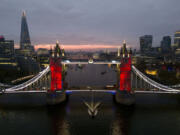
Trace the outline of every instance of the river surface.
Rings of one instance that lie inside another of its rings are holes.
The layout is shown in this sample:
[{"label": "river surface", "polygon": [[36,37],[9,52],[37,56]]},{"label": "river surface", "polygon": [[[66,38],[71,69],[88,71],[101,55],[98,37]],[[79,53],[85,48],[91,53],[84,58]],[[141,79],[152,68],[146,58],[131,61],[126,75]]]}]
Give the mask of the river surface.
[{"label": "river surface", "polygon": [[68,87],[71,88],[83,87],[84,88],[88,86],[89,87],[102,88],[107,85],[116,85],[117,83],[117,70],[116,65],[110,65],[112,66],[104,65],[96,65],[90,64],[88,65],[80,65],[82,66],[74,65],[69,65],[68,69],[67,70],[67,74],[65,78],[65,79],[68,83]]},{"label": "river surface", "polygon": [[180,101],[177,96],[173,96],[161,95],[136,95],[136,105],[133,107],[126,107],[115,104],[113,101],[112,95],[108,93],[95,93],[95,101],[101,101],[102,103],[100,107],[97,116],[93,119],[88,115],[87,108],[83,103],[82,100],[90,101],[91,97],[91,93],[83,92],[85,93],[75,93],[69,96],[69,100],[65,103],[55,106],[34,107],[26,108],[17,107],[13,108],[0,108],[0,131],[1,135],[161,135],[179,135],[180,131],[180,104],[177,102]]},{"label": "river surface", "polygon": [[[83,99],[88,102],[91,101],[92,92],[84,92],[80,93],[71,93],[67,102],[54,106],[30,107],[21,107],[17,106],[13,107],[0,107],[0,135],[180,135],[180,95],[154,94],[140,94],[136,95],[136,105],[129,107],[121,106],[113,102],[113,95],[110,93],[94,93],[94,98],[95,102],[100,100],[101,104],[99,108],[97,116],[93,119],[88,115],[87,108],[83,103]],[[72,86],[87,85],[94,86],[92,85],[101,86],[115,83],[117,79],[113,80],[112,77],[117,78],[115,72],[109,75],[111,79],[107,78],[106,72],[112,72],[107,68],[103,68],[104,70],[102,74],[99,69],[93,70],[92,74],[83,71],[79,69],[75,70],[73,68],[69,71],[67,80],[72,80],[67,83]],[[85,72],[78,76],[77,72]],[[96,75],[96,79],[92,77]],[[72,82],[75,78],[76,82]],[[103,80],[102,76],[105,76]],[[90,84],[87,84],[89,80]]]}]

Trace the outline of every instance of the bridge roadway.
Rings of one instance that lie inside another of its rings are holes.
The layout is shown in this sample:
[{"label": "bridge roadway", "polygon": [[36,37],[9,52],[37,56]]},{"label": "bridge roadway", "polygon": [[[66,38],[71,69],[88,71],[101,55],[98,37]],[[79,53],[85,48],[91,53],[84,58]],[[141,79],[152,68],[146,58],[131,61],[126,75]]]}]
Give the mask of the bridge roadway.
[{"label": "bridge roadway", "polygon": [[[66,90],[67,95],[69,93],[85,92],[91,92],[104,93],[108,93],[115,94],[116,92],[116,90]],[[24,93],[31,93],[31,94],[35,93],[33,94],[38,93],[47,93],[47,91],[43,90],[32,90],[28,91],[3,91],[5,92],[1,91],[0,90],[0,94],[15,94],[22,93],[26,94]],[[134,91],[135,94],[141,93],[146,94],[154,94],[152,93],[157,94],[180,94],[180,92],[176,92],[172,91],[173,92],[169,91],[151,91],[153,90],[149,91],[145,91],[137,90],[139,91]],[[61,91],[57,91],[58,94],[60,92],[61,94]]]},{"label": "bridge roadway", "polygon": [[[143,81],[149,85],[149,87],[153,87],[149,90],[152,91],[157,91],[153,89],[156,89],[161,92],[164,91],[164,92],[175,93],[180,93],[180,90],[178,89],[174,89],[170,87],[166,86],[154,81],[154,80],[151,79],[146,76],[141,72],[134,66],[132,64],[132,70],[135,74],[137,76],[136,78],[138,77],[142,79]],[[25,82],[22,84],[14,86],[10,88],[5,89],[6,93],[8,90],[8,92],[13,91],[11,92],[16,91],[21,91],[25,88],[26,88],[36,82],[41,78],[47,74],[50,70],[49,65],[47,68],[40,72],[34,77],[26,82]],[[104,62],[100,61],[96,62],[93,63],[92,61],[89,63],[90,62],[85,62],[85,63],[91,64],[91,63],[94,64],[100,64],[98,63],[105,64],[117,64],[118,62],[114,60],[110,61],[112,62]],[[72,64],[76,64],[79,63],[77,64],[81,63],[80,64],[84,63],[84,62],[73,62]],[[71,63],[70,61],[66,61],[67,64]],[[145,94],[145,91],[144,92]]]},{"label": "bridge roadway", "polygon": [[68,60],[64,60],[63,59],[62,64],[67,64],[65,65],[69,64],[67,65],[81,64],[120,64],[120,62],[115,60],[109,61],[72,61]]}]

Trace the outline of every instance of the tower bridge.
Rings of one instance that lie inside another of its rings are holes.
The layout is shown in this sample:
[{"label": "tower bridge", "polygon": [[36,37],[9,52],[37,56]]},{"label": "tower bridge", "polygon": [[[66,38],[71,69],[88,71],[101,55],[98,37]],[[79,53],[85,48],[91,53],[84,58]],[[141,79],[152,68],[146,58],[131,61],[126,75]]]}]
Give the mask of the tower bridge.
[{"label": "tower bridge", "polygon": [[[44,100],[45,103],[50,104],[57,104],[66,100],[66,96],[68,93],[79,92],[86,92],[90,91],[99,92],[104,92],[112,94],[117,102],[121,104],[130,105],[134,104],[135,100],[134,96],[138,93],[163,93],[176,94],[180,94],[180,90],[175,88],[164,85],[157,82],[148,77],[136,68],[131,62],[131,50],[128,51],[126,48],[126,44],[124,41],[120,54],[120,58],[115,60],[107,61],[93,61],[92,59],[88,61],[72,61],[67,59],[63,56],[61,51],[59,47],[59,43],[56,43],[56,46],[50,57],[50,65],[45,68],[45,69],[29,80],[21,84],[2,89],[0,93],[0,101],[7,102],[11,102],[5,99],[8,97],[12,97],[15,96],[19,99],[23,99],[23,101],[27,101],[27,96],[37,96],[37,98],[43,97],[44,98],[38,101]],[[117,65],[117,71],[119,84],[116,90],[68,90],[64,84],[65,76],[64,69],[64,65],[70,65],[72,64],[113,64]],[[34,98],[29,98],[32,100]]]}]

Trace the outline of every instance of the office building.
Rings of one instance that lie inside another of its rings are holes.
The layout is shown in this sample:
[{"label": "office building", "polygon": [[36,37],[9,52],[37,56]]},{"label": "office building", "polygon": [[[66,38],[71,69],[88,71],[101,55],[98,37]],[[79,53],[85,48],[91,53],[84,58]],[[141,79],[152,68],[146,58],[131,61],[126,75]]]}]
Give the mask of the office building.
[{"label": "office building", "polygon": [[140,50],[141,54],[146,54],[150,52],[152,47],[153,36],[151,35],[143,35],[145,36],[141,36],[140,39]]},{"label": "office building", "polygon": [[10,56],[14,55],[14,41],[12,40],[5,40],[4,36],[0,36],[0,55],[1,55],[5,56],[3,55]]},{"label": "office building", "polygon": [[161,42],[161,49],[162,53],[169,53],[171,50],[171,37],[169,36],[164,36]]}]

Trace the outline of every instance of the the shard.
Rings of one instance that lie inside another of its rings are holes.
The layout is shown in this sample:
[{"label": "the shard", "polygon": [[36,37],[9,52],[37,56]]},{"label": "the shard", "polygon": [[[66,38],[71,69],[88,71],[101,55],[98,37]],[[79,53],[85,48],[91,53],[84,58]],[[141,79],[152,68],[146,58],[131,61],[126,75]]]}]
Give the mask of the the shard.
[{"label": "the shard", "polygon": [[26,17],[25,11],[23,11],[22,15],[21,24],[21,28],[20,43],[20,48],[23,49],[30,49],[31,48],[32,49],[30,38],[28,27]]}]

